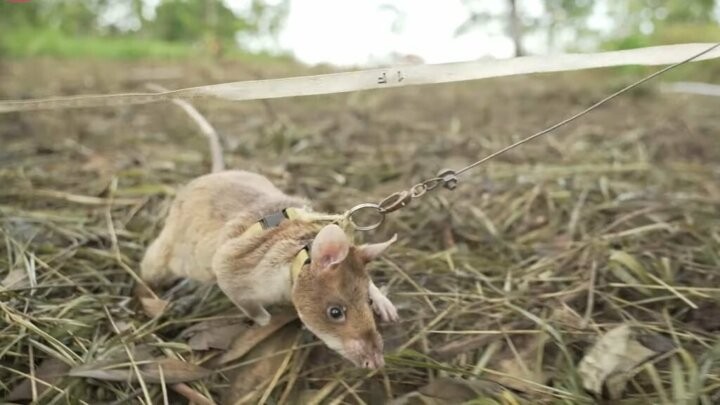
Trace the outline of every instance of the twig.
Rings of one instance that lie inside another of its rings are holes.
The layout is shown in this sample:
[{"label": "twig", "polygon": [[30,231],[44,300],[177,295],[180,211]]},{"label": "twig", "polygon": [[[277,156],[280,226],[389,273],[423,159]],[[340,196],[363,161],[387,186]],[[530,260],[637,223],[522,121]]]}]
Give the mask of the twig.
[{"label": "twig", "polygon": [[[120,337],[121,343],[128,357],[129,362],[137,378],[142,390],[144,396],[146,400],[148,405],[150,405],[153,403],[146,384],[132,353],[126,342]],[[106,314],[115,333],[119,336],[121,335],[121,332],[114,321],[107,307],[108,306],[103,305],[103,308]]]},{"label": "twig", "polygon": [[270,395],[274,389],[277,385],[280,378],[285,372],[287,370],[290,360],[294,354],[298,347],[300,343],[302,335],[301,333],[297,333],[294,341],[292,346],[285,356],[280,366],[277,370],[262,396],[259,403],[263,404],[266,403]]},{"label": "twig", "polygon": [[584,316],[580,326],[581,326],[582,330],[586,328],[590,321],[594,307],[594,299],[595,289],[597,270],[597,262],[593,261],[591,269],[590,276],[586,308]]},{"label": "twig", "polygon": [[172,388],[173,390],[187,399],[192,403],[200,405],[215,405],[215,403],[201,394],[184,383],[173,384]]},{"label": "twig", "polygon": [[[188,102],[182,99],[174,98],[171,101],[183,109],[196,123],[200,128],[203,135],[208,139],[210,148],[212,163],[212,173],[224,170],[225,166],[223,156],[222,147],[219,140],[219,136],[212,126],[200,113],[197,109]],[[157,84],[150,83],[145,86],[151,90],[161,92],[167,92],[169,90]]]},{"label": "twig", "polygon": [[28,346],[30,376],[31,376],[30,380],[31,386],[31,393],[33,402],[37,402],[38,394],[36,380],[36,373],[34,365],[34,356],[33,345]]},{"label": "twig", "polygon": [[[105,211],[105,217],[109,236],[111,240],[111,248],[118,265],[137,282],[136,291],[141,291],[146,296],[152,297],[154,299],[159,299],[159,298],[137,273],[125,263],[120,252],[118,240],[113,221],[111,210],[114,199],[114,193],[117,187],[117,178],[113,178],[109,188],[110,191],[108,201],[109,201]],[[141,294],[137,292],[138,298],[141,298]]]}]

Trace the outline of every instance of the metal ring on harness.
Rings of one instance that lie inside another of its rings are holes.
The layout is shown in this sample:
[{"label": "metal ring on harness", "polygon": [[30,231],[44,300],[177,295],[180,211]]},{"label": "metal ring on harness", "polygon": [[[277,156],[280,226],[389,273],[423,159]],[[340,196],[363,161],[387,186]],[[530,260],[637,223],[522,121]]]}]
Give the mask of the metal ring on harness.
[{"label": "metal ring on harness", "polygon": [[[362,203],[364,204],[359,204],[353,207],[344,214],[350,224],[358,231],[368,231],[376,229],[382,225],[385,219],[385,213],[381,209],[381,208],[378,204],[370,203]],[[353,220],[353,216],[357,214],[359,211],[371,209],[377,213],[379,217],[378,221],[369,225],[359,225]]]}]

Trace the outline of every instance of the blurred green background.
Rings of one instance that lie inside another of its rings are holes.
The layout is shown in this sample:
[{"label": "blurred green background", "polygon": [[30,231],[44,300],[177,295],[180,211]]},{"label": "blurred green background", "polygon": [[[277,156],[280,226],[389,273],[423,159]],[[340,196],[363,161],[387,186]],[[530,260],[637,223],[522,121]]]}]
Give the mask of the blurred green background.
[{"label": "blurred green background", "polygon": [[[161,58],[205,55],[212,57],[288,57],[293,50],[270,46],[260,51],[251,51],[239,38],[277,39],[293,7],[309,0],[259,0],[237,1],[206,0],[0,0],[0,56],[9,57],[43,56],[117,58]],[[468,12],[466,21],[458,25],[456,36],[475,30],[496,30],[513,42],[515,54],[542,53],[551,50],[560,51],[632,48],[651,45],[701,41],[710,42],[720,40],[720,0],[491,0],[462,0]],[[378,6],[403,12],[408,2],[388,0]],[[592,28],[589,22],[603,19],[603,29]],[[544,42],[541,52],[526,43]],[[368,31],[374,26],[369,21]]]},{"label": "blurred green background", "polygon": [[163,0],[158,3],[139,0],[37,0],[17,2],[3,0],[0,4],[0,54],[13,57],[38,56],[78,57],[87,56],[103,58],[182,57],[201,55],[219,56],[224,54],[236,56],[248,55],[235,41],[239,34],[276,36],[288,10],[288,1],[269,5],[259,0],[248,1],[242,14],[232,10],[226,3],[220,0]]}]

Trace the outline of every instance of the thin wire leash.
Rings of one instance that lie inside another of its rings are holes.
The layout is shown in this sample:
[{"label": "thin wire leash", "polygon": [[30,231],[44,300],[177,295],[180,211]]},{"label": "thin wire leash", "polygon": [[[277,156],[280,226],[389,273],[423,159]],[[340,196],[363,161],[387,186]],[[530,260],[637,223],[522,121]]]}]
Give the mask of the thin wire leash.
[{"label": "thin wire leash", "polygon": [[[720,42],[686,59],[668,66],[611,94],[581,111],[549,127],[501,149],[469,165],[458,170],[444,169],[439,172],[436,177],[426,179],[414,185],[408,189],[392,193],[378,203],[361,203],[344,212],[343,217],[356,231],[368,231],[376,229],[382,225],[387,214],[391,213],[407,206],[414,200],[419,198],[441,186],[450,190],[454,190],[458,183],[459,176],[500,155],[543,135],[547,134],[578,119],[617,97],[673,69],[690,62],[720,47]],[[377,221],[368,225],[360,225],[352,218],[362,211],[373,211],[378,217]]]}]

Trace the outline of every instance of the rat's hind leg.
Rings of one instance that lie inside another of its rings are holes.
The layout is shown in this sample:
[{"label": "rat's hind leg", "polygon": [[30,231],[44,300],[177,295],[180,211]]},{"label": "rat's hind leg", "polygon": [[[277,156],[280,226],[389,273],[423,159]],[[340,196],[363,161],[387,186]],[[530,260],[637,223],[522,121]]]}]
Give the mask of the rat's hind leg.
[{"label": "rat's hind leg", "polygon": [[173,281],[174,277],[168,265],[169,247],[160,236],[150,244],[140,264],[140,276],[148,285],[154,288],[166,286]]},{"label": "rat's hind leg", "polygon": [[370,279],[369,284],[369,296],[372,301],[372,308],[380,317],[385,322],[397,322],[399,318],[397,311],[394,305],[379,289]]},{"label": "rat's hind leg", "polygon": [[255,299],[252,290],[238,285],[238,281],[218,274],[217,282],[219,287],[232,302],[241,309],[243,313],[255,323],[260,326],[265,326],[270,322],[271,316],[269,312],[264,307],[259,300]]}]

